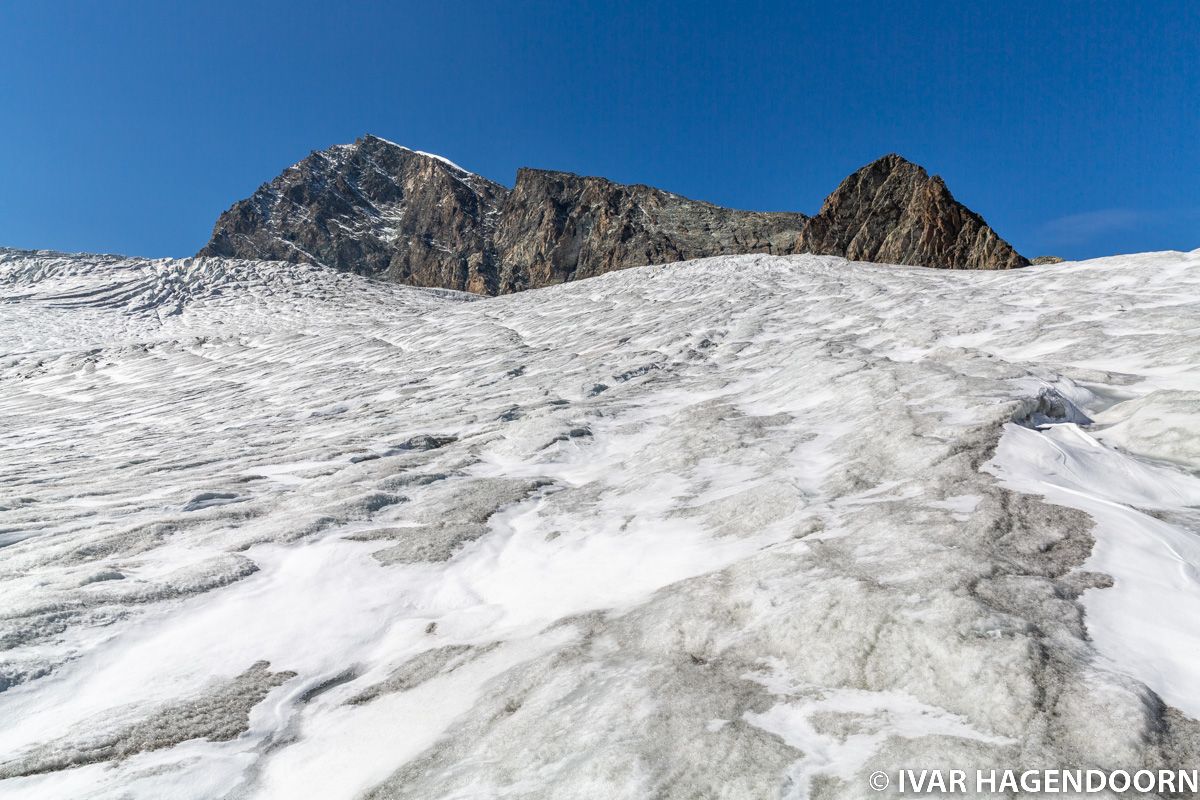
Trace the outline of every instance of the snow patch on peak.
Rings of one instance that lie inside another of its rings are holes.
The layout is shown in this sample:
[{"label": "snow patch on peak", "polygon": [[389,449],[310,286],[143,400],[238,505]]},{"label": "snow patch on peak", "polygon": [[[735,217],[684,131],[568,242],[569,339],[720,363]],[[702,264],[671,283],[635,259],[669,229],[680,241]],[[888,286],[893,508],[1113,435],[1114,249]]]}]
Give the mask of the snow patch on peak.
[{"label": "snow patch on peak", "polygon": [[[363,140],[373,139],[414,154],[433,159],[459,172],[469,176],[477,176],[477,174],[462,167],[446,157],[436,154],[411,148],[379,136],[372,134],[368,134],[363,137]],[[351,147],[354,145],[346,145]]]},{"label": "snow patch on peak", "polygon": [[440,162],[460,172],[470,175],[476,174],[464,168],[447,158],[443,156],[423,151],[413,150],[416,154],[431,158]]}]

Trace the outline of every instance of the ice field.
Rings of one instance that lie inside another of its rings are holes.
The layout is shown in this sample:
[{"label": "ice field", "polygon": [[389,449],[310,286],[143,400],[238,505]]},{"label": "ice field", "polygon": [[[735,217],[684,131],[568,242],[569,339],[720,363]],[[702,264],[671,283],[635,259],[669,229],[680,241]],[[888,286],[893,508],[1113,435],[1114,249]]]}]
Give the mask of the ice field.
[{"label": "ice field", "polygon": [[1200,765],[1200,251],[1151,253],[1001,272],[960,272],[846,262],[832,257],[737,256],[637,269],[495,299],[409,288],[299,265],[211,259],[145,260],[0,250],[0,798],[548,798],[847,798],[868,797],[867,775],[906,767],[1166,769]]}]

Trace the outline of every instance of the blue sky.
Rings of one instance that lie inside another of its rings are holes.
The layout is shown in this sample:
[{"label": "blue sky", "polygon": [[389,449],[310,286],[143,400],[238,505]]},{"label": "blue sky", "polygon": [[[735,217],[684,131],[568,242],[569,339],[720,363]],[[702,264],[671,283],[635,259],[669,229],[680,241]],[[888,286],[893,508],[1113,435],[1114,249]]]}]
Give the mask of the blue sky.
[{"label": "blue sky", "polygon": [[688,196],[738,208],[813,211],[847,173],[886,152],[899,152],[945,178],[952,191],[1027,255],[1052,253],[1074,258],[1156,249],[1200,248],[1200,5],[1190,2],[841,2],[452,2],[424,3],[86,2],[18,1],[0,3],[0,109],[0,245],[180,257],[202,247],[219,212],[310,151],[371,133],[449,158],[509,186],[519,165],[554,168],[659,186]]}]

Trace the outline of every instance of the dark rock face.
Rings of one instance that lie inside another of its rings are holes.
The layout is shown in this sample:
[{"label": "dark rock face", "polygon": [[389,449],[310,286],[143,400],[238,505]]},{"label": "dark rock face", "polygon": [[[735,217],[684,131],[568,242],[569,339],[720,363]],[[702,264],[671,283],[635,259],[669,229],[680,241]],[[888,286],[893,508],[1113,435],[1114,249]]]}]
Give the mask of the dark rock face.
[{"label": "dark rock face", "polygon": [[513,191],[440,159],[368,135],[353,143],[314,153],[220,215],[209,243],[198,255],[306,262],[417,286],[440,287],[493,295],[565,282],[626,268],[728,254],[812,252],[868,261],[966,269],[1005,269],[1029,264],[977,216],[954,199],[940,179],[898,156],[888,155],[852,174],[826,201],[816,218],[793,212],[758,212],[730,210],[643,185],[620,185],[604,179],[543,170],[521,169]]},{"label": "dark rock face", "polygon": [[372,136],[365,136],[352,144],[335,146],[312,154],[257,190],[251,198],[238,202],[217,220],[211,241],[197,255],[279,260],[315,264],[408,284],[494,294],[496,269],[491,240],[501,202],[509,190],[437,157],[419,153]]},{"label": "dark rock face", "polygon": [[519,171],[515,187],[505,203],[494,240],[500,263],[500,290],[510,292],[599,275],[624,268],[729,254],[793,253],[807,217],[800,213],[735,211],[642,185],[621,185],[601,178],[525,168]]},{"label": "dark rock face", "polygon": [[854,260],[960,269],[1006,269],[1027,266],[1029,262],[993,231],[982,218],[955,200],[939,176],[930,177],[922,168],[894,154],[883,157],[853,173],[826,200],[818,214],[811,219],[801,239],[800,252],[842,256]]},{"label": "dark rock face", "polygon": [[1047,255],[1034,257],[1030,262],[1033,265],[1045,265],[1061,263],[1065,260],[1059,256]]}]

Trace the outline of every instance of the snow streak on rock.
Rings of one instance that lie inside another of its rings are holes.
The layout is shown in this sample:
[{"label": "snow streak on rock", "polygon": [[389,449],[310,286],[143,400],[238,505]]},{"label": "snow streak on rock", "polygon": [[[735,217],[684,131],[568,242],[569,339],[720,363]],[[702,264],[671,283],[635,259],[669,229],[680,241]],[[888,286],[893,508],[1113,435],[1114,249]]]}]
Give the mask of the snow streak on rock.
[{"label": "snow streak on rock", "polygon": [[293,264],[206,259],[160,262],[0,250],[0,797],[745,798],[863,798],[869,772],[905,768],[1184,768],[1200,758],[1197,577],[1200,252],[1149,254],[999,273],[961,273],[848,263],[838,258],[743,256],[629,270],[555,288],[476,302],[453,292],[416,290]]}]

